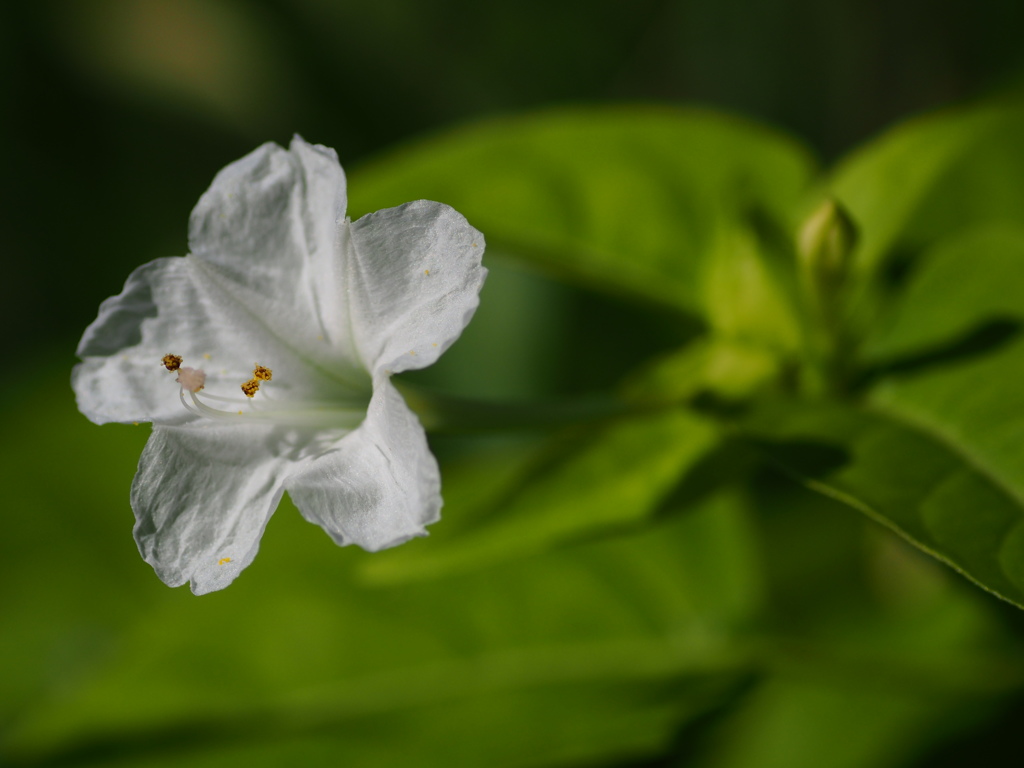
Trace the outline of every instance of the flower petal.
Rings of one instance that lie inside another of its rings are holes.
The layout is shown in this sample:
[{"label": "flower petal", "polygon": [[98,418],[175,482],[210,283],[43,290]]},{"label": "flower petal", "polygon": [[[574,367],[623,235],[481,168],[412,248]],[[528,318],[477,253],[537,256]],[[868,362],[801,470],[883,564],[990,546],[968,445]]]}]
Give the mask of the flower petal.
[{"label": "flower petal", "polygon": [[297,397],[339,386],[339,382],[282,341],[260,318],[207,277],[205,270],[192,258],[173,257],[155,260],[135,270],[129,277],[121,294],[104,300],[96,320],[86,329],[77,351],[84,361],[71,374],[79,409],[94,423],[151,421],[168,424],[185,423],[193,418],[180,404],[174,375],[160,367],[161,358],[168,353],[181,355],[188,366],[207,370],[207,391],[240,396],[239,384],[249,378],[256,360],[276,370],[275,391],[292,393]]},{"label": "flower petal", "polygon": [[344,277],[344,253],[347,227],[338,225],[345,221],[346,193],[345,177],[334,150],[294,138],[288,151],[270,142],[220,171],[191,214],[189,239],[191,252],[224,288],[262,317],[272,319],[276,332],[293,346],[318,359],[361,367],[352,345]]},{"label": "flower petal", "polygon": [[[168,353],[183,355],[188,365],[199,367],[204,355],[221,348],[234,331],[214,318],[215,309],[201,286],[196,284],[186,259],[176,257],[155,260],[138,268],[129,276],[121,293],[101,303],[97,319],[86,329],[77,351],[83,362],[73,369],[72,380],[79,409],[94,423],[145,421],[180,423],[191,418],[178,399],[174,376],[161,368],[160,359]],[[218,366],[227,361],[217,359]]]},{"label": "flower petal", "polygon": [[131,503],[136,517],[135,538],[143,558],[152,565],[160,579],[170,586],[179,586],[189,580],[194,594],[203,594],[226,587],[255,558],[261,536],[282,495],[287,463],[272,453],[273,430],[251,427],[211,425],[205,428],[155,426],[143,454],[132,486]]},{"label": "flower petal", "polygon": [[397,545],[413,537],[426,535],[425,526],[438,520],[441,503],[439,474],[437,464],[428,447],[422,426],[387,377],[381,376],[375,384],[375,392],[365,421],[359,428],[342,439],[334,449],[314,459],[287,481],[289,495],[306,519],[321,526],[339,545],[356,544],[370,552]]},{"label": "flower petal", "polygon": [[450,206],[422,200],[363,216],[351,225],[352,325],[363,360],[372,372],[396,372],[430,366],[460,334],[476,310],[486,271],[481,265],[484,237]]}]

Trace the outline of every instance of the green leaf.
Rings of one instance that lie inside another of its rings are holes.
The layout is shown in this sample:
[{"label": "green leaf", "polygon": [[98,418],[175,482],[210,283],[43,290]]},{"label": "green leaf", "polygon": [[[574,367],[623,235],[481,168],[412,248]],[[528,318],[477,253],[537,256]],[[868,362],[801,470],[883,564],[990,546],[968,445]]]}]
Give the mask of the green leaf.
[{"label": "green leaf", "polygon": [[793,292],[787,292],[787,277],[792,278],[793,263],[783,264],[785,272],[778,274],[780,265],[768,258],[754,232],[742,223],[724,224],[705,258],[702,313],[714,334],[731,342],[761,347],[780,356],[792,354],[800,348],[802,341],[800,324]]},{"label": "green leaf", "polygon": [[833,173],[827,185],[849,209],[863,236],[857,257],[860,269],[870,272],[896,251],[913,252],[961,228],[997,222],[1017,222],[1024,203],[1024,148],[1019,140],[1024,128],[1024,108],[1018,104],[997,102],[942,112],[908,122],[889,131],[848,158]]},{"label": "green leaf", "polygon": [[986,589],[1019,606],[1024,606],[1024,507],[1004,475],[965,446],[947,438],[929,425],[913,422],[894,409],[884,411],[827,403],[804,403],[785,406],[776,403],[748,422],[755,433],[771,437],[766,447],[775,461],[801,475],[810,487],[845,502],[896,531],[923,550],[944,561]]},{"label": "green leaf", "polygon": [[898,294],[904,276],[926,258],[924,252],[965,231],[995,225],[1016,225],[1024,202],[1024,153],[1018,139],[1024,129],[1024,107],[1019,103],[993,101],[915,119],[888,132],[841,163],[827,181],[828,190],[845,204],[862,236],[853,256],[853,270],[845,301],[844,315],[850,337],[863,338],[877,319],[891,308],[893,294]]},{"label": "green leaf", "polygon": [[702,314],[707,305],[717,306],[723,280],[718,279],[715,302],[708,302],[705,273],[723,234],[732,231],[752,210],[764,215],[785,231],[795,231],[795,214],[814,169],[808,154],[794,142],[748,121],[694,109],[639,107],[581,107],[476,123],[416,144],[352,173],[352,215],[425,197],[453,205],[485,234],[490,250],[530,262],[572,280]]},{"label": "green leaf", "polygon": [[1018,592],[1005,593],[1005,578],[1017,589],[1024,580],[1024,530],[1020,524],[1024,499],[1024,402],[1019,382],[1024,373],[1024,344],[1019,332],[1024,313],[1024,229],[1001,226],[970,231],[927,254],[891,324],[872,341],[876,354],[904,354],[935,349],[935,344],[949,338],[962,339],[975,329],[989,327],[998,319],[1010,330],[984,343],[961,344],[943,354],[924,355],[880,381],[870,392],[870,405],[947,449],[967,472],[984,480],[985,491],[967,489],[952,476],[933,491],[933,505],[939,506],[943,494],[961,497],[959,513],[944,503],[930,514],[944,518],[943,526],[962,539],[959,546],[970,549],[971,562],[960,565],[978,575],[992,588],[1020,604]]},{"label": "green leaf", "polygon": [[938,362],[938,355],[945,351],[948,360],[957,349],[949,350],[951,344],[963,347],[962,354],[967,355],[985,352],[980,346],[956,345],[994,323],[1024,320],[1024,228],[1011,225],[996,225],[987,227],[967,229],[925,252],[904,294],[900,296],[892,313],[865,342],[863,353],[870,363],[893,363],[928,354]]},{"label": "green leaf", "polygon": [[706,391],[712,392],[726,400],[741,400],[778,377],[780,362],[762,347],[714,336],[707,336],[679,349],[651,360],[628,378],[622,387],[625,398],[638,403],[679,403]]},{"label": "green leaf", "polygon": [[[956,457],[957,469],[933,488],[930,514],[950,535],[961,539],[957,546],[971,557],[964,569],[977,572],[981,580],[1016,603],[1021,604],[1020,586],[1024,583],[1024,526],[1020,525],[1024,514],[1024,445],[1020,438],[1024,425],[1024,397],[1016,383],[1024,372],[1024,345],[1019,342],[998,353],[917,376],[889,379],[876,389],[871,398],[876,407],[908,424],[912,430]],[[1008,580],[1013,586],[1013,591],[1002,593]]]}]

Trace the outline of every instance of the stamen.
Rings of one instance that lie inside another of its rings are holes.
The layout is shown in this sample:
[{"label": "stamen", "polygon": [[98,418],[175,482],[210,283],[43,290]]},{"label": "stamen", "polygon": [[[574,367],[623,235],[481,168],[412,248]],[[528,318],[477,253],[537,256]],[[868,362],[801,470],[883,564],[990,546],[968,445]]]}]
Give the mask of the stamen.
[{"label": "stamen", "polygon": [[360,425],[366,414],[365,408],[348,408],[309,403],[298,409],[284,408],[262,411],[231,412],[214,408],[202,402],[195,393],[190,393],[190,403],[185,397],[185,392],[183,388],[179,393],[180,399],[185,408],[195,415],[220,420],[236,421],[244,418],[246,421],[294,426],[340,427],[353,429]]},{"label": "stamen", "polygon": [[161,362],[168,371],[177,371],[180,367],[184,359],[180,356],[172,354],[168,354],[163,357]]},{"label": "stamen", "polygon": [[188,367],[181,367],[176,380],[183,388],[193,393],[198,392],[203,389],[205,385],[206,375],[204,371]]},{"label": "stamen", "polygon": [[242,392],[251,403],[251,407],[244,410],[237,409],[241,402],[238,398],[206,393],[202,394],[203,399],[231,404],[231,410],[222,410],[205,403],[197,394],[205,388],[207,374],[203,370],[181,366],[182,357],[168,354],[164,359],[165,366],[173,365],[178,372],[177,381],[180,385],[179,398],[184,408],[197,417],[236,422],[243,419],[247,422],[267,423],[291,427],[313,426],[320,428],[340,428],[348,430],[357,428],[366,416],[366,403],[321,402],[303,401],[296,408],[265,401],[262,406],[254,398],[263,383],[272,380],[272,370],[257,363],[254,369],[254,377],[240,385]]}]

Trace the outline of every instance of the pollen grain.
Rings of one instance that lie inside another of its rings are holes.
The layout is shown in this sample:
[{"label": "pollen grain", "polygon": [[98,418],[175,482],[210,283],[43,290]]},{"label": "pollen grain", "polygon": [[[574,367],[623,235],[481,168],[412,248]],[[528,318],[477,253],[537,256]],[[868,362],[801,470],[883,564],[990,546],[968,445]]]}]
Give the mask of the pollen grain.
[{"label": "pollen grain", "polygon": [[217,561],[217,565],[223,565],[232,562],[232,558],[228,557],[224,557],[222,558],[221,558]]},{"label": "pollen grain", "polygon": [[166,354],[161,361],[162,365],[169,371],[178,371],[183,361],[183,357],[173,354]]}]

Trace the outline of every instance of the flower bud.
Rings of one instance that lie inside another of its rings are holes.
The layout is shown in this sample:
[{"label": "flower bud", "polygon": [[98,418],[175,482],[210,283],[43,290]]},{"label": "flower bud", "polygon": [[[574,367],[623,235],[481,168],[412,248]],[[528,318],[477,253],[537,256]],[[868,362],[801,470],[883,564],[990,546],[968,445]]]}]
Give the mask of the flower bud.
[{"label": "flower bud", "polygon": [[845,282],[852,263],[852,255],[857,239],[856,226],[843,206],[833,198],[826,198],[805,221],[799,232],[797,240],[797,253],[802,278],[814,297],[827,302],[834,298]]}]

